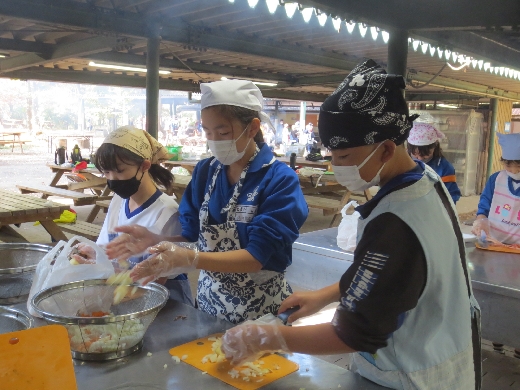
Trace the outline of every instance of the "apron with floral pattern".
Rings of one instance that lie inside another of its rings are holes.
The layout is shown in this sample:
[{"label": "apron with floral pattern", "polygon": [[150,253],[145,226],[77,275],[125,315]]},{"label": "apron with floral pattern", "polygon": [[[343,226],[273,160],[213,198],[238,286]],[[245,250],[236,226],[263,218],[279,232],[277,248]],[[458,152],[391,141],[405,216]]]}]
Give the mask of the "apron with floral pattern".
[{"label": "apron with floral pattern", "polygon": [[[284,273],[273,271],[262,270],[254,273],[230,273],[216,272],[201,270],[198,281],[197,300],[199,309],[212,315],[236,324],[248,320],[252,320],[269,313],[276,313],[282,301],[291,295],[292,291],[285,278]],[[217,178],[222,169],[222,163],[218,166],[213,176],[199,213],[200,223],[200,230],[198,242],[199,251],[212,252],[225,252],[241,249],[235,218],[235,212],[239,195],[248,170],[251,163],[259,152],[258,147],[254,154],[245,168],[235,186],[231,199],[221,212],[227,212],[227,221],[221,224],[213,225],[208,224],[209,208],[209,202],[214,189]]]}]

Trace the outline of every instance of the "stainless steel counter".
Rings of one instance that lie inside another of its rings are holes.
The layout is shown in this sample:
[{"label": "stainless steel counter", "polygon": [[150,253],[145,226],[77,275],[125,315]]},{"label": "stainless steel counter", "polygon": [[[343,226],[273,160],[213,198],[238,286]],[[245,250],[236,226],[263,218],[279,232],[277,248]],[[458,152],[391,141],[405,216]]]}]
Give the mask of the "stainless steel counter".
[{"label": "stainless steel counter", "polygon": [[[143,349],[122,359],[104,362],[92,362],[74,361],[76,378],[79,390],[152,389],[217,389],[230,390],[230,386],[208,375],[203,375],[201,371],[185,363],[175,364],[168,351],[172,347],[219,332],[223,332],[232,325],[186,305],[170,300],[151,325],[145,336]],[[300,370],[262,388],[284,390],[338,388],[368,390],[375,390],[383,388],[347,370],[311,356],[295,354],[287,358],[299,364]],[[37,319],[35,326],[46,325],[45,321]],[[24,303],[13,306],[26,311]],[[174,319],[180,315],[186,315],[186,320]],[[152,357],[147,357],[148,352],[152,353]],[[165,370],[164,364],[169,365]]]},{"label": "stainless steel counter", "polygon": [[[500,342],[520,349],[520,255],[494,252],[475,249],[473,242],[466,245],[468,264],[473,290],[482,310],[482,334],[485,339]],[[353,259],[353,253],[347,252],[339,248],[336,243],[337,227],[323,230],[302,234],[293,246],[293,263],[286,273],[288,281],[299,288],[314,290],[337,282],[352,263]]]}]

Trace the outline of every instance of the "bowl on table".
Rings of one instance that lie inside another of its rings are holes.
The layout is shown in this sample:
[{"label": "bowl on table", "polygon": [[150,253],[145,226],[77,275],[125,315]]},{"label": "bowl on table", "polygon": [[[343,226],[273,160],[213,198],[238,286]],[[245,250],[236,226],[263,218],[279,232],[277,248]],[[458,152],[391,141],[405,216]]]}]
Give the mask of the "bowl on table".
[{"label": "bowl on table", "polygon": [[39,244],[23,243],[0,243],[0,305],[6,305],[23,302],[27,301],[35,270],[39,261],[52,249],[52,246]]},{"label": "bowl on table", "polygon": [[0,334],[7,333],[24,330],[31,328],[33,324],[33,320],[28,314],[23,311],[16,309],[3,306],[0,306]]},{"label": "bowl on table", "polygon": [[145,286],[131,285],[124,299],[118,304],[113,303],[115,285],[107,285],[105,278],[92,280],[69,283],[43,290],[33,296],[31,306],[46,321],[51,324],[61,324],[67,328],[73,358],[84,360],[108,360],[122,357],[139,350],[142,346],[145,332],[169,298],[169,291],[161,285],[155,283],[151,283]]}]

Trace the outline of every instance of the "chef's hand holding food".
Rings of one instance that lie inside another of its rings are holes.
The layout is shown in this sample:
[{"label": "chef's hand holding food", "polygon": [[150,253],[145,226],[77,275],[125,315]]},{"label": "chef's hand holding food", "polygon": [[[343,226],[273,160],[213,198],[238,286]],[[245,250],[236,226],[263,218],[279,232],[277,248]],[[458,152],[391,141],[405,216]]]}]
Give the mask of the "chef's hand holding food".
[{"label": "chef's hand holding food", "polygon": [[281,332],[282,327],[275,320],[270,323],[266,323],[261,321],[247,321],[227,331],[222,339],[222,349],[227,359],[231,361],[232,365],[238,366],[244,363],[256,360],[265,354],[278,352],[285,353],[289,353],[290,351],[284,338]]},{"label": "chef's hand holding food", "polygon": [[117,233],[122,233],[106,245],[106,253],[110,260],[116,258],[120,261],[124,261],[133,256],[144,252],[150,247],[163,241],[164,237],[158,234],[153,233],[145,227],[138,225],[128,225],[124,226],[119,226],[114,229]]},{"label": "chef's hand holding food", "polygon": [[490,227],[488,218],[482,215],[479,215],[472,225],[472,233],[479,237],[480,237],[483,230],[487,237],[488,236],[490,235]]},{"label": "chef's hand holding food", "polygon": [[96,264],[96,253],[94,249],[89,245],[85,243],[81,242],[73,246],[73,251],[71,252],[70,257],[71,264]]},{"label": "chef's hand holding food", "polygon": [[152,256],[135,266],[130,275],[134,281],[142,281],[143,284],[146,284],[161,277],[185,273],[195,270],[198,262],[199,254],[197,249],[191,249],[166,241],[164,241],[148,249]]}]

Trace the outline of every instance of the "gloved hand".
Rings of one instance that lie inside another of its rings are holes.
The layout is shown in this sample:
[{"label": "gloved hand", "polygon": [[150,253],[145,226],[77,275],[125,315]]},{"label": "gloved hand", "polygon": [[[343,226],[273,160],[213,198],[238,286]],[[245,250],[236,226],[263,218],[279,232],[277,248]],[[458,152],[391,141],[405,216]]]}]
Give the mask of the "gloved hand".
[{"label": "gloved hand", "polygon": [[279,322],[274,320],[268,323],[258,320],[256,321],[247,321],[227,331],[222,338],[222,344],[221,348],[227,359],[231,361],[231,364],[236,366],[241,365],[246,362],[250,362],[258,359],[265,354],[277,352],[290,353],[285,340],[280,332],[281,326]]},{"label": "gloved hand", "polygon": [[164,238],[161,236],[153,233],[144,227],[139,225],[129,225],[125,226],[120,226],[115,228],[116,233],[117,232],[123,233],[110,242],[106,246],[106,253],[110,260],[117,258],[120,262],[124,261],[133,256],[143,253],[150,247],[160,242]]},{"label": "gloved hand", "polygon": [[77,264],[96,264],[96,253],[94,249],[89,245],[85,243],[81,242],[73,247],[69,257],[71,260],[75,260]]},{"label": "gloved hand", "polygon": [[135,266],[130,275],[134,281],[142,280],[143,285],[161,277],[164,277],[176,274],[186,273],[196,269],[199,253],[195,245],[191,249],[180,243],[175,243],[164,241],[148,249],[152,256]]},{"label": "gloved hand", "polygon": [[474,222],[472,226],[472,233],[478,237],[476,238],[480,238],[481,236],[482,231],[486,232],[485,233],[485,236],[489,236],[490,228],[489,222],[488,218],[477,218]]}]

